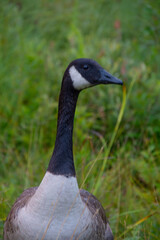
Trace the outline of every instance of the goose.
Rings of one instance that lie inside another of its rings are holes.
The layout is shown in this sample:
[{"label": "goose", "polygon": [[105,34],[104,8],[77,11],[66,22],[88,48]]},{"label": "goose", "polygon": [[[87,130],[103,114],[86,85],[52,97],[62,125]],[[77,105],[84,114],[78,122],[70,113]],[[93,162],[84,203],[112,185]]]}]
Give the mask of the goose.
[{"label": "goose", "polygon": [[79,94],[82,90],[100,84],[118,84],[123,85],[122,81],[113,76],[105,70],[94,60],[85,58],[73,60],[68,66],[63,77],[59,99],[58,114],[57,132],[54,149],[46,172],[39,186],[26,189],[15,202],[8,216],[4,225],[4,240],[113,240],[113,235],[104,210],[100,202],[92,194],[85,190],[79,189],[77,181],[73,157],[72,144],[73,123],[76,105]]}]

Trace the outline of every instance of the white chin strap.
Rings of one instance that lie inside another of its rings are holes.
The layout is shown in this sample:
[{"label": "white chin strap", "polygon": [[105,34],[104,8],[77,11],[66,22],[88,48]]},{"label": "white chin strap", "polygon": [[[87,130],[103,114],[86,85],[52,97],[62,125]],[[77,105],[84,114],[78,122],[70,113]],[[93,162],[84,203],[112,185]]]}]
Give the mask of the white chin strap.
[{"label": "white chin strap", "polygon": [[71,68],[70,66],[69,72],[71,79],[73,83],[73,87],[77,90],[81,90],[89,87],[93,85],[89,82],[83,77],[82,76],[73,65]]}]

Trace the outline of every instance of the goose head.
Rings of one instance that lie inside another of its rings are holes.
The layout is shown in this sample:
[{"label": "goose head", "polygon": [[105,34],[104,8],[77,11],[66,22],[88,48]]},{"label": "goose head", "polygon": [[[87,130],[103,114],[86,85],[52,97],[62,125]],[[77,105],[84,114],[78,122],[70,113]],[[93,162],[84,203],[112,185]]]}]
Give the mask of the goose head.
[{"label": "goose head", "polygon": [[113,76],[105,70],[95,61],[91,59],[83,58],[79,59],[77,59],[71,62],[68,67],[66,71],[64,76],[67,74],[69,74],[70,80],[71,78],[72,85],[74,89],[80,91],[86,88],[94,86],[100,84],[118,84],[122,85],[123,83],[122,81],[117,78]]}]

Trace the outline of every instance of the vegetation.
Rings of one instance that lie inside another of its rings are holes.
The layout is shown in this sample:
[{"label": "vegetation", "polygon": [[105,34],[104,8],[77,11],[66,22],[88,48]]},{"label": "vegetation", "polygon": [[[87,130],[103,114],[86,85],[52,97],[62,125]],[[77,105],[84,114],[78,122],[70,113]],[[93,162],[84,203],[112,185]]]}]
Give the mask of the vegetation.
[{"label": "vegetation", "polygon": [[58,97],[63,73],[69,62],[76,58],[83,57],[92,58],[96,60],[111,73],[116,75],[126,83],[126,99],[125,95],[125,87],[111,85],[98,87],[83,91],[80,95],[76,112],[74,130],[74,141],[75,163],[79,185],[96,195],[105,208],[116,239],[159,239],[160,233],[160,219],[159,215],[160,189],[160,75],[159,67],[160,57],[160,46],[159,42],[160,30],[160,2],[150,0],[80,1],[23,0],[0,0],[0,184],[0,238],[2,238],[3,224],[15,199],[20,195],[25,188],[38,185],[43,177],[52,153],[56,132],[57,110]]}]

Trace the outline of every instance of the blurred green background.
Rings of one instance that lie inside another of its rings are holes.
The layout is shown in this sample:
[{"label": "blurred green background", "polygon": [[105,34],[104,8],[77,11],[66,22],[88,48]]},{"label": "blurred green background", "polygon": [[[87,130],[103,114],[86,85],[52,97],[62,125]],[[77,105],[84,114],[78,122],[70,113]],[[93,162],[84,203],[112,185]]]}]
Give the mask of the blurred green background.
[{"label": "blurred green background", "polygon": [[[92,58],[96,60],[107,70],[125,82],[127,91],[127,97],[124,101],[125,109],[121,109],[123,94],[122,87],[111,85],[92,88],[81,93],[78,102],[75,119],[74,132],[74,153],[78,181],[80,186],[85,181],[83,188],[95,194],[104,206],[116,239],[160,239],[160,219],[159,212],[160,190],[160,66],[160,1],[145,0],[137,0],[133,1],[125,0],[74,1],[70,0],[62,1],[54,0],[0,0],[0,238],[2,238],[3,224],[10,209],[15,200],[25,188],[38,185],[43,177],[50,159],[55,141],[58,97],[62,78],[65,69],[72,59],[83,57]],[[115,127],[120,110],[123,117],[118,129]],[[106,162],[102,174],[98,174],[105,160]],[[110,151],[109,149],[111,139],[114,140]]]}]

